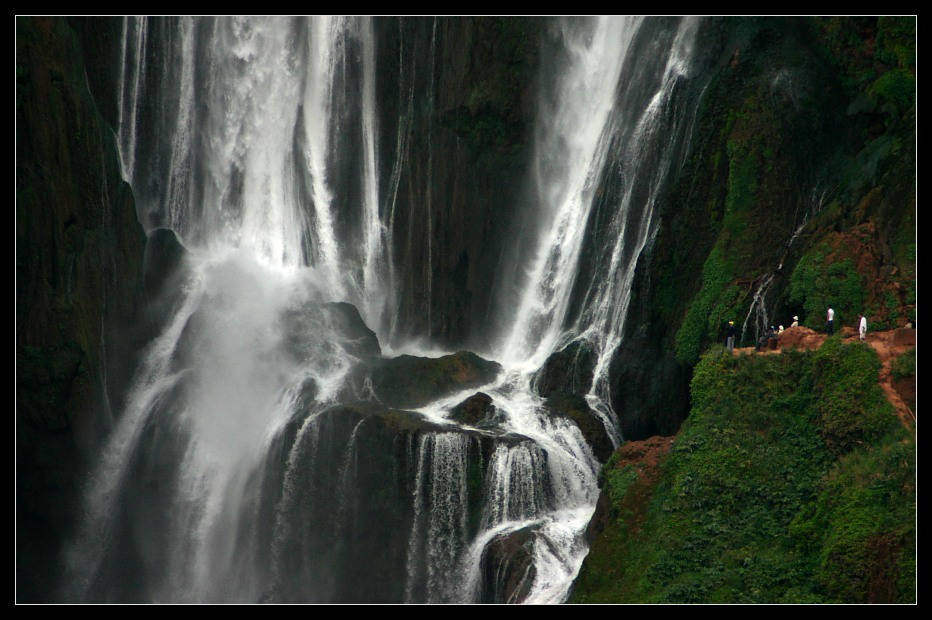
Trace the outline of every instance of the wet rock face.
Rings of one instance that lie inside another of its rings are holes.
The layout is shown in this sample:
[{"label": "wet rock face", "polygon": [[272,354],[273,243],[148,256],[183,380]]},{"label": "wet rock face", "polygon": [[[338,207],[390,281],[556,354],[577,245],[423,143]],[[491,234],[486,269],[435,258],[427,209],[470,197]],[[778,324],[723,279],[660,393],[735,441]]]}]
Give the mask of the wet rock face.
[{"label": "wet rock face", "polygon": [[529,526],[519,530],[495,537],[484,549],[480,561],[480,571],[482,579],[480,603],[522,603],[530,592],[536,573],[533,560],[533,547],[536,536],[536,526]]},{"label": "wet rock face", "polygon": [[437,358],[428,358],[405,355],[389,359],[375,358],[355,371],[354,383],[361,394],[368,390],[375,399],[390,407],[417,408],[437,399],[462,390],[481,386],[494,380],[502,368],[498,363],[484,359],[467,350]]},{"label": "wet rock face", "polygon": [[151,341],[165,326],[165,322],[172,316],[173,310],[183,297],[183,280],[190,275],[187,259],[189,254],[174,231],[166,229],[155,229],[147,235],[143,260],[143,284],[145,292],[145,304],[144,309],[145,323],[142,327],[145,331],[144,341]]},{"label": "wet rock face", "polygon": [[502,243],[515,228],[514,206],[521,198],[522,183],[517,183],[528,163],[536,105],[540,34],[547,21],[521,18],[441,18],[404,17],[375,20],[378,66],[377,100],[380,108],[380,163],[385,180],[396,174],[399,180],[395,197],[397,204],[417,205],[416,209],[398,209],[395,216],[393,243],[399,273],[404,275],[399,283],[398,334],[424,335],[451,348],[466,345],[482,333],[494,296],[490,284],[500,266]]},{"label": "wet rock face", "polygon": [[332,328],[342,337],[341,342],[342,346],[347,353],[356,357],[381,356],[381,349],[376,333],[366,325],[355,306],[345,302],[323,304],[322,308]]},{"label": "wet rock face", "polygon": [[575,341],[550,356],[536,376],[536,386],[538,394],[545,398],[556,392],[583,394],[588,393],[592,387],[593,373],[596,361],[596,356],[590,345],[583,341]]},{"label": "wet rock face", "polygon": [[280,318],[280,323],[283,331],[287,336],[286,348],[298,363],[320,363],[321,357],[345,355],[351,358],[365,359],[382,354],[377,335],[365,324],[356,307],[348,303],[329,303],[309,302],[304,304],[284,310]]},{"label": "wet rock face", "polygon": [[570,394],[563,392],[555,392],[543,404],[551,415],[570,419],[578,426],[597,459],[601,462],[605,462],[611,454],[614,448],[613,444],[602,422],[588,404],[584,397],[577,394]]},{"label": "wet rock face", "polygon": [[[456,602],[462,584],[449,582],[467,545],[484,521],[490,491],[487,487],[494,453],[503,447],[532,446],[531,439],[514,435],[501,436],[433,423],[417,413],[372,404],[338,405],[315,414],[310,400],[308,416],[292,419],[276,441],[279,447],[270,451],[259,496],[256,548],[273,550],[261,560],[269,564],[260,574],[275,576],[257,589],[266,602],[397,603],[407,601]],[[482,601],[487,602],[521,602],[533,582],[533,531],[528,528],[493,540],[483,553]],[[461,543],[453,556],[440,553],[433,546],[445,544],[446,537],[454,537]],[[358,574],[380,575],[376,580],[353,578]],[[433,501],[439,503],[430,514],[422,508]]]},{"label": "wet rock face", "polygon": [[625,440],[645,439],[655,435],[667,435],[675,433],[689,409],[689,379],[692,373],[670,353],[653,351],[648,355],[647,350],[632,346],[626,346],[620,350],[612,360],[610,366],[612,376],[611,399],[613,409],[618,414],[621,434]]},{"label": "wet rock face", "polygon": [[491,397],[484,393],[478,392],[454,407],[450,412],[449,418],[454,421],[474,427],[493,424],[496,410]]},{"label": "wet rock face", "polygon": [[597,358],[590,344],[584,341],[574,341],[559,351],[552,354],[535,377],[535,388],[540,396],[546,399],[544,406],[551,415],[572,420],[579,428],[596,457],[603,463],[613,451],[613,444],[602,422],[591,408],[584,397],[592,388],[593,374]]}]

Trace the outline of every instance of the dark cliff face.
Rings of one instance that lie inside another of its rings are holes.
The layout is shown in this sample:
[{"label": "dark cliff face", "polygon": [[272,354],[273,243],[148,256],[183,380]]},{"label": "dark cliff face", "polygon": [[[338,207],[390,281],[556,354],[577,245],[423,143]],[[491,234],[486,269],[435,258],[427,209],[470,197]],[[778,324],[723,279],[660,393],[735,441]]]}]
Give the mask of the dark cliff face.
[{"label": "dark cliff face", "polygon": [[55,579],[49,568],[73,517],[79,476],[85,462],[111,424],[110,411],[116,408],[132,370],[133,353],[143,336],[130,328],[135,320],[145,237],[136,219],[131,191],[121,178],[113,136],[100,117],[88,91],[80,49],[73,34],[63,19],[17,18],[17,135],[16,276],[17,454],[17,596],[20,601],[47,600]]},{"label": "dark cliff face", "polygon": [[544,19],[494,18],[407,18],[376,21],[378,91],[383,217],[395,229],[392,252],[399,278],[397,328],[391,339],[425,335],[448,346],[483,344],[475,336],[488,334],[495,317],[489,317],[495,273],[522,188],[535,110],[536,76]]},{"label": "dark cliff face", "polygon": [[[797,313],[807,325],[817,327],[821,317],[804,315],[804,299],[826,293],[793,272],[800,259],[817,251],[831,234],[853,230],[865,222],[874,222],[878,231],[866,244],[874,249],[878,264],[856,266],[864,282],[879,276],[884,282],[874,294],[865,283],[862,301],[877,320],[896,320],[914,310],[915,208],[914,98],[907,93],[897,108],[876,91],[890,71],[909,74],[909,22],[838,23],[817,19],[721,20],[706,21],[701,37],[706,54],[717,54],[707,90],[700,101],[698,130],[678,178],[664,198],[655,244],[639,260],[624,344],[612,363],[613,406],[621,418],[622,435],[629,440],[673,432],[689,410],[688,381],[700,352],[723,337],[728,320],[747,325],[743,346],[752,344],[763,317],[752,311],[755,293],[761,290],[770,323],[787,325]],[[819,286],[847,277],[836,264],[845,256],[821,253],[816,260],[827,275]],[[902,60],[882,64],[883,49],[874,40],[901,51]],[[845,76],[858,66],[859,84]],[[794,279],[801,280],[795,297],[790,289]]]}]

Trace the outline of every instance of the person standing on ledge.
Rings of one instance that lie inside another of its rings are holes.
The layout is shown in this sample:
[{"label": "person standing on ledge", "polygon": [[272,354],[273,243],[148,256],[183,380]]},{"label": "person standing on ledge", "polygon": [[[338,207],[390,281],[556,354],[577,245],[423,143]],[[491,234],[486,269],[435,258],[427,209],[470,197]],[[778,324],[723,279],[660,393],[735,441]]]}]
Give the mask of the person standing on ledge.
[{"label": "person standing on ledge", "polygon": [[830,307],[828,307],[827,314],[826,332],[830,336],[832,336],[834,332],[834,310]]},{"label": "person standing on ledge", "polygon": [[734,346],[736,333],[736,329],[734,321],[729,321],[727,331],[727,342],[726,342],[729,353],[733,353]]},{"label": "person standing on ledge", "polygon": [[865,341],[867,332],[867,319],[863,314],[859,314],[859,336],[861,341]]}]

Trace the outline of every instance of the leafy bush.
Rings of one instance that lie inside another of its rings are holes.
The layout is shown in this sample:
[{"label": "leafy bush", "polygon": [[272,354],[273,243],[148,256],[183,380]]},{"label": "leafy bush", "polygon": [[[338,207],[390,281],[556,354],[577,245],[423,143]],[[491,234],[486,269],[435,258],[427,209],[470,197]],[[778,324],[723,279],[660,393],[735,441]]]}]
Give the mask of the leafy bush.
[{"label": "leafy bush", "polygon": [[892,362],[891,369],[892,376],[896,379],[903,379],[916,376],[916,349],[912,348],[899,356]]},{"label": "leafy bush", "polygon": [[888,71],[879,77],[870,87],[868,92],[881,106],[885,103],[893,103],[897,108],[898,112],[902,113],[915,104],[916,92],[916,84],[915,77],[907,70],[900,69]]},{"label": "leafy bush", "polygon": [[859,450],[842,458],[830,472],[816,501],[801,512],[791,525],[790,531],[801,543],[814,551],[817,564],[813,575],[830,601],[911,602],[915,595],[915,495],[915,444],[903,437],[903,429],[896,429],[881,445],[872,450]]},{"label": "leafy bush", "polygon": [[879,439],[898,423],[892,408],[878,384],[879,360],[871,347],[860,343],[844,345],[837,339],[830,339],[813,355],[813,392],[815,408],[815,421],[821,435],[830,449],[837,454],[848,452],[856,446]]},{"label": "leafy bush", "polygon": [[828,258],[830,247],[823,245],[803,256],[794,270],[790,280],[789,297],[791,303],[803,306],[806,320],[816,326],[830,305],[835,311],[835,323],[837,330],[843,321],[853,322],[859,311],[863,311],[866,297],[866,292],[861,278],[857,273],[851,259],[835,262],[829,262]]}]

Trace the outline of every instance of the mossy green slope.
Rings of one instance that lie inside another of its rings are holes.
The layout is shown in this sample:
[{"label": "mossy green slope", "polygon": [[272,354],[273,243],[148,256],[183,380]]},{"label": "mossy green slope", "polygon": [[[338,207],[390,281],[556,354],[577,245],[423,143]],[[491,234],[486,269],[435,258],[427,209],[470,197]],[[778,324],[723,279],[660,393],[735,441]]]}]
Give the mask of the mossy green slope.
[{"label": "mossy green slope", "polygon": [[819,352],[732,357],[715,347],[698,363],[692,383],[693,408],[661,469],[660,480],[640,510],[646,515],[633,532],[626,496],[639,491],[636,471],[606,466],[603,489],[609,497],[613,519],[595,543],[573,590],[572,602],[734,603],[869,602],[912,602],[915,598],[915,443],[910,433],[899,423],[877,384],[878,359],[869,347],[831,339]]}]

